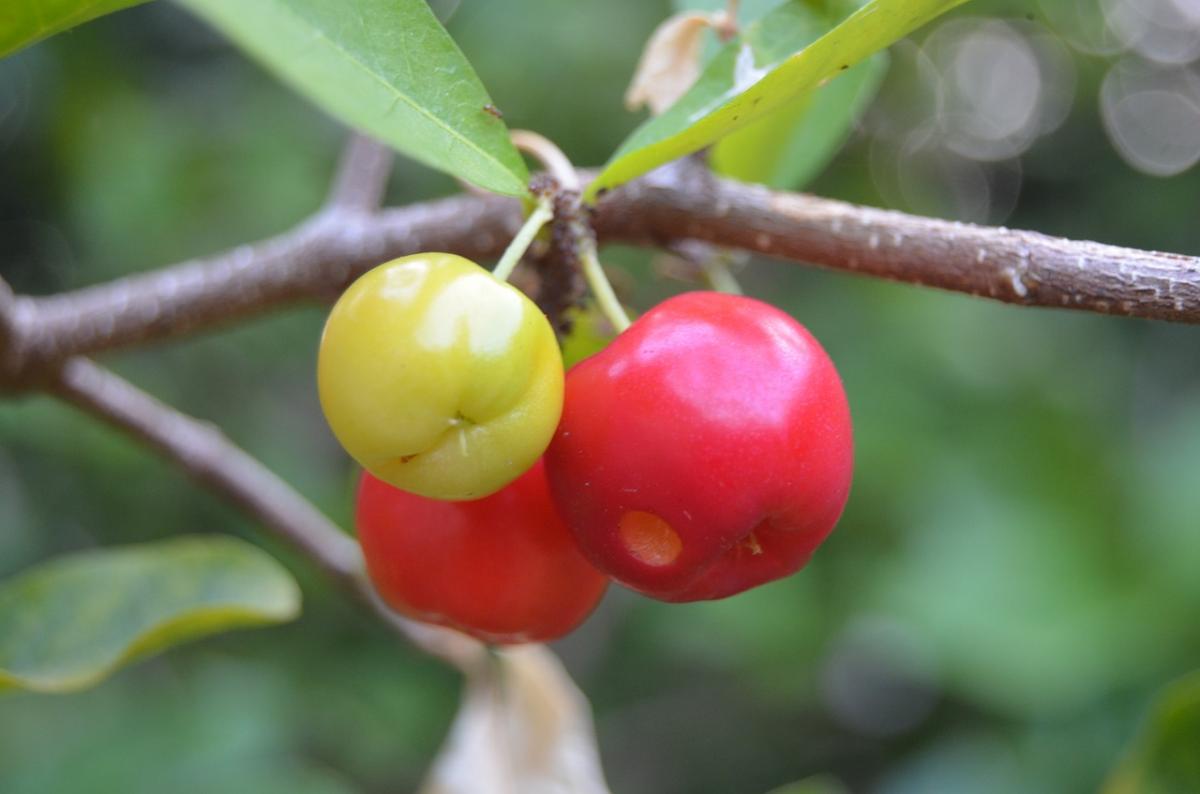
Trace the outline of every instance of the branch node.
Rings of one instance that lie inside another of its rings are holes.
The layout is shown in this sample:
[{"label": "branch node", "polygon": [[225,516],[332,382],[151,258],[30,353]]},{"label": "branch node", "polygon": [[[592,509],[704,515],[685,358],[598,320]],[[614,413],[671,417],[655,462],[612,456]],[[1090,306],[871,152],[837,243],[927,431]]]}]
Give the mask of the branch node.
[{"label": "branch node", "polygon": [[0,279],[0,393],[11,393],[27,391],[39,386],[44,379],[39,376],[38,367],[45,369],[45,363],[30,355],[29,342],[30,330],[36,326],[34,314],[36,307],[30,299],[15,295],[6,282]]},{"label": "branch node", "polygon": [[578,255],[577,241],[579,224],[585,223],[585,210],[581,203],[579,190],[562,190],[554,178],[546,174],[538,174],[531,182],[531,187],[537,195],[549,192],[553,196],[554,209],[549,246],[538,256],[530,258],[538,279],[536,302],[549,319],[557,334],[564,335],[571,331],[571,321],[567,311],[582,303],[586,290]]}]

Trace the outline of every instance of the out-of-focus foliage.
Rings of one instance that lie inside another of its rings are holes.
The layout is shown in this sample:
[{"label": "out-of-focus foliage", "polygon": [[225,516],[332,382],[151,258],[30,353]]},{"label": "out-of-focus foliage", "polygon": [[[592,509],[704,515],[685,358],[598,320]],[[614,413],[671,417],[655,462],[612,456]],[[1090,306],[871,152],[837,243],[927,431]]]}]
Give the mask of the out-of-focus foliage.
[{"label": "out-of-focus foliage", "polygon": [[[762,260],[740,273],[746,292],[786,307],[819,337],[841,369],[856,421],[858,469],[846,517],[812,564],[796,577],[720,603],[659,605],[615,588],[592,620],[556,647],[594,706],[605,772],[614,791],[633,794],[756,794],[821,773],[856,791],[1069,794],[1096,791],[1133,736],[1157,692],[1200,660],[1200,338],[1194,328],[1032,309]],[[291,625],[212,638],[131,667],[91,692],[52,697],[16,693],[0,700],[0,790],[6,793],[195,791],[385,792],[415,790],[453,719],[458,682],[446,669],[408,650],[293,554],[148,453],[44,397],[0,403],[0,574],[6,576],[62,552],[228,528],[279,555],[305,590],[305,617]],[[277,233],[319,205],[342,135],[331,122],[170,4],[149,4],[81,27],[0,62],[0,269],[19,291],[42,293],[85,285]],[[1128,155],[1184,151],[1192,128],[1152,114],[1118,147],[1105,115],[1141,93],[1187,108],[1197,66],[1150,59],[1177,56],[1159,26],[1133,15],[1160,3],[977,0],[894,47],[888,78],[852,138],[810,189],[843,200],[1141,247],[1200,254],[1199,170],[1152,178]],[[550,135],[581,165],[601,163],[639,120],[619,107],[645,36],[670,12],[669,2],[508,0],[462,4],[448,25],[510,124]],[[312,374],[323,309],[313,306],[154,348],[104,357],[122,374],[195,415],[213,420],[348,527],[354,475],[321,421]],[[642,311],[681,286],[653,278],[648,251],[604,250],[630,305]],[[402,160],[390,198],[403,203],[456,190],[451,179]],[[1124,8],[1119,37],[1103,16]]]},{"label": "out-of-focus foliage", "polygon": [[1104,790],[1106,794],[1167,794],[1200,790],[1200,697],[1200,673],[1194,673],[1168,687],[1155,702],[1146,724],[1128,756],[1115,773]]},{"label": "out-of-focus foliage", "polygon": [[54,34],[104,15],[146,1],[142,0],[8,0],[0,11],[0,58]]},{"label": "out-of-focus foliage", "polygon": [[67,692],[91,686],[123,665],[187,641],[229,629],[280,623],[298,616],[301,596],[290,574],[262,550],[234,538],[217,536],[176,538],[133,547],[96,550],[56,559],[35,567],[0,585],[0,692],[16,688],[40,692]]},{"label": "out-of-focus foliage", "polygon": [[371,134],[421,162],[493,191],[513,195],[525,195],[528,174],[503,122],[489,110],[492,101],[471,66],[424,0],[356,0],[352,6],[337,0],[264,0],[248,5],[238,0],[184,0],[184,4],[250,53],[309,98],[349,124]]},{"label": "out-of-focus foliage", "polygon": [[703,148],[796,101],[838,75],[966,0],[871,0],[830,29],[824,18],[815,18],[802,2],[784,3],[744,29],[711,60],[693,86],[671,108],[641,126],[625,140],[584,194],[589,197],[641,175],[664,163]]}]

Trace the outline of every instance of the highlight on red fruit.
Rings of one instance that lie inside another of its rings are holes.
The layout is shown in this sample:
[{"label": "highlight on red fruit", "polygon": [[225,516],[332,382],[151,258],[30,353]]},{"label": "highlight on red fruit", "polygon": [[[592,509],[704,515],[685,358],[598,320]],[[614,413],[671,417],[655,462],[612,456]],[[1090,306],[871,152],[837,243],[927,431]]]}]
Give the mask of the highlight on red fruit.
[{"label": "highlight on red fruit", "polygon": [[554,500],[585,554],[598,568],[636,591],[668,602],[723,598],[798,571],[832,530],[842,512],[849,493],[853,464],[851,417],[841,380],[826,352],[804,327],[781,310],[751,298],[711,292],[692,292],[667,300],[642,316],[603,351],[575,366],[567,375],[563,417],[545,458]]},{"label": "highlight on red fruit", "polygon": [[441,501],[401,491],[364,472],[357,496],[356,523],[369,574],[381,597],[396,610],[418,620],[454,628],[491,643],[545,642],[568,634],[588,616],[601,597],[609,580],[585,559],[550,499],[543,463],[540,459],[530,470],[495,494],[473,501]]}]

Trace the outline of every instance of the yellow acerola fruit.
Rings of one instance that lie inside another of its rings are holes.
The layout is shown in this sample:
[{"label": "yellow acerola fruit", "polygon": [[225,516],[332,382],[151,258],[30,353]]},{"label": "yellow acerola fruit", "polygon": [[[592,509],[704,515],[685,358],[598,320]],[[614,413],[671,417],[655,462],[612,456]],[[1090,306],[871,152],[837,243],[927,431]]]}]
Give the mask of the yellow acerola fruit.
[{"label": "yellow acerola fruit", "polygon": [[564,374],[559,348],[547,318],[527,296],[465,258],[446,253],[425,253],[393,260],[362,275],[337,301],[325,325],[318,360],[318,385],[321,404],[332,431],[349,454],[374,476],[399,488],[423,496],[447,500],[477,499],[498,491],[530,468],[548,447],[562,411]]}]

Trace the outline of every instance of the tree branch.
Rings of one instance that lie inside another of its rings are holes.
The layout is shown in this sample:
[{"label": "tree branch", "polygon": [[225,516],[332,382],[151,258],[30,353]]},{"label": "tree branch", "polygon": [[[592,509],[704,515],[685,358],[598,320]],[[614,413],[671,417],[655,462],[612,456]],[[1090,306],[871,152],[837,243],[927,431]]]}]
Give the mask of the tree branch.
[{"label": "tree branch", "polygon": [[397,614],[383,603],[366,577],[359,545],[276,475],[229,440],[218,428],[180,413],[112,373],[83,358],[73,358],[65,362],[48,386],[49,392],[137,440],[180,467],[190,477],[231,502],[296,549],[370,605],[388,625],[423,650],[460,667],[484,652],[482,645],[464,635],[412,622]]},{"label": "tree branch", "polygon": [[480,260],[497,255],[522,220],[516,203],[500,198],[457,197],[373,215],[319,214],[280,236],[220,254],[46,298],[17,297],[14,309],[18,326],[8,349],[0,349],[0,373],[11,372],[10,383],[32,376],[33,369],[68,357],[163,339],[249,317],[269,309],[306,300],[331,299],[360,273],[392,257],[429,250],[443,250]]},{"label": "tree branch", "polygon": [[[13,347],[13,340],[17,334],[15,319],[15,313],[16,297],[6,281],[0,276],[0,352]],[[4,357],[0,355],[0,366],[4,365]]]},{"label": "tree branch", "polygon": [[664,246],[686,237],[775,257],[960,292],[1026,306],[1059,307],[1184,323],[1200,323],[1200,258],[1056,238],[1034,232],[994,228],[914,216],[732,182],[693,171],[681,177],[662,172],[634,183],[605,205],[597,223],[600,234],[623,241]]},{"label": "tree branch", "polygon": [[[1029,306],[1060,307],[1186,323],[1200,323],[1200,258],[1053,238],[1045,235],[924,218],[725,181],[684,163],[661,170],[604,196],[593,218],[602,241],[667,246],[691,239],[794,261],[936,287]],[[427,250],[447,251],[482,261],[498,256],[522,220],[518,201],[497,197],[460,196],[376,213],[319,213],[292,231],[268,241],[73,292],[43,298],[17,297],[8,312],[14,330],[0,342],[0,386],[16,387],[34,378],[36,369],[78,355],[160,339],[242,319],[268,309],[308,300],[330,299],[360,273],[389,258]]]},{"label": "tree branch", "polygon": [[380,208],[391,172],[393,152],[383,144],[363,134],[353,132],[344,148],[326,205],[326,209],[356,212],[374,212]]}]

